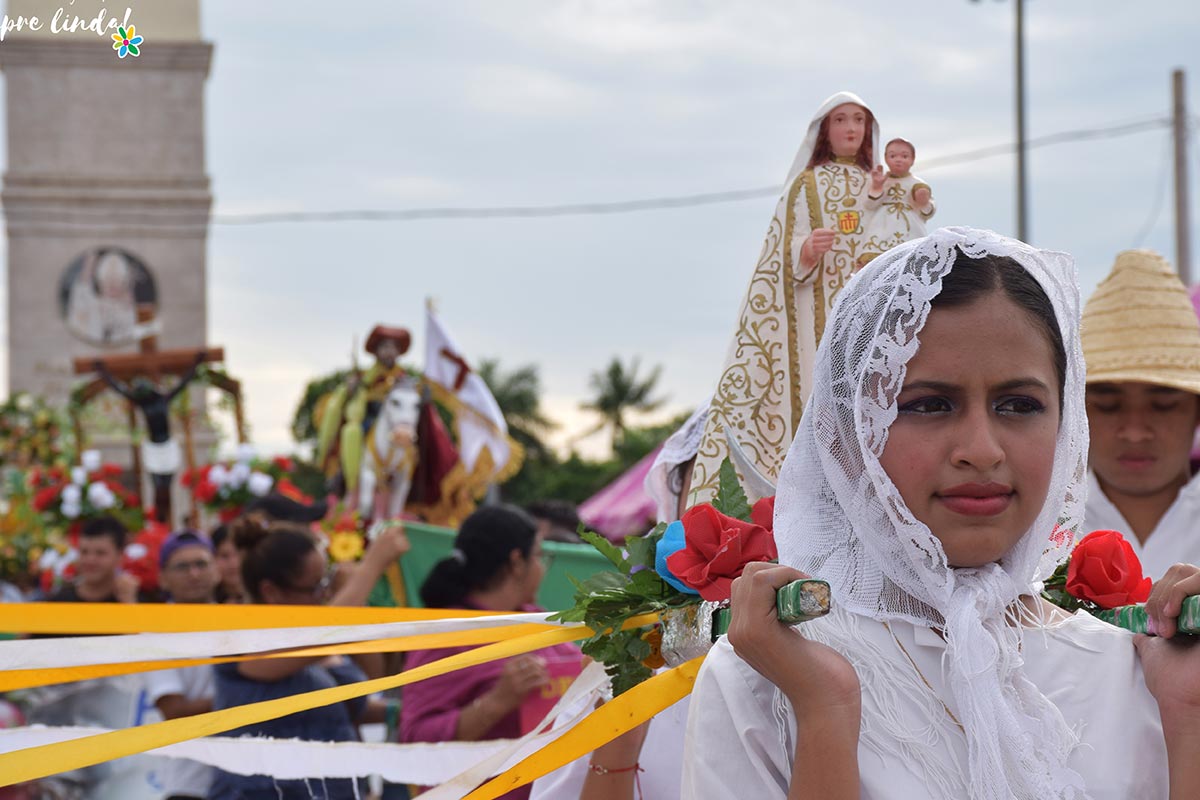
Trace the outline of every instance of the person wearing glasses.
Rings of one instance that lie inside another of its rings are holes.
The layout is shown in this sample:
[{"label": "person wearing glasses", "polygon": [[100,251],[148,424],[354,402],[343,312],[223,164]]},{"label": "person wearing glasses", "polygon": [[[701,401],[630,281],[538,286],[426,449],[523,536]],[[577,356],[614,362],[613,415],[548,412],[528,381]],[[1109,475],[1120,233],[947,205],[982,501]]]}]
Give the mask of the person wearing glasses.
[{"label": "person wearing glasses", "polygon": [[[409,550],[409,542],[400,524],[387,529],[372,541],[361,562],[335,593],[331,591],[334,574],[308,528],[289,522],[269,522],[261,516],[249,515],[232,522],[231,535],[241,554],[242,583],[251,602],[268,604],[358,606],[365,604],[370,590],[389,564]],[[365,680],[366,676],[354,661],[338,656],[259,659],[216,665],[214,708],[220,709],[295,695]],[[356,724],[386,721],[384,703],[360,699],[309,710],[230,731],[229,736],[247,735],[335,742],[359,740]],[[350,779],[328,779],[312,785],[302,780],[278,780],[266,775],[244,776],[217,770],[208,797],[212,800],[307,800],[318,790],[320,800],[347,800],[366,796],[366,786]]]},{"label": "person wearing glasses", "polygon": [[[180,530],[168,537],[159,551],[159,586],[170,603],[213,603],[215,590],[220,579],[211,542],[202,534],[189,530]],[[144,675],[147,700],[156,707],[165,720],[204,713],[212,710],[213,694],[213,671],[209,665],[151,671]],[[200,800],[206,796],[212,777],[212,767],[186,759],[164,759],[162,766],[156,769],[156,783],[162,786],[162,797],[166,800]]]}]

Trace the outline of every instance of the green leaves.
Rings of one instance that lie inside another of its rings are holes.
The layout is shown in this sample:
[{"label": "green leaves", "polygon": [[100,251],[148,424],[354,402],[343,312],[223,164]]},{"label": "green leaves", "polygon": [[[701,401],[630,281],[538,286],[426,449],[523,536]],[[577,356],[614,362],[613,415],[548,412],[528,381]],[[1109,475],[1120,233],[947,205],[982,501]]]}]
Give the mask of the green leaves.
[{"label": "green leaves", "polygon": [[582,646],[582,652],[605,664],[616,695],[651,677],[652,671],[641,663],[652,654],[651,645],[641,638],[652,626],[621,630],[625,622],[632,617],[698,603],[700,598],[677,591],[663,580],[654,569],[656,547],[667,526],[661,523],[645,536],[626,538],[624,552],[603,537],[591,532],[584,532],[580,535],[618,568],[618,572],[602,572],[582,581],[572,579],[576,589],[574,607],[551,616],[553,620],[584,623],[595,632]]},{"label": "green leaves", "polygon": [[718,479],[718,492],[711,504],[718,511],[728,516],[744,521],[750,521],[751,506],[738,478],[736,471],[728,457],[722,461],[719,468]]}]

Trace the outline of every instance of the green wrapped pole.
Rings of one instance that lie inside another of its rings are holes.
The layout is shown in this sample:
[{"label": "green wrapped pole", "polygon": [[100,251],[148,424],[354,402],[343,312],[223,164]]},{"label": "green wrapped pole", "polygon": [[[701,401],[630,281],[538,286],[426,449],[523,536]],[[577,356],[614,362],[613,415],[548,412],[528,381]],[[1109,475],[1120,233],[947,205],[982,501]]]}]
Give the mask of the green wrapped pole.
[{"label": "green wrapped pole", "polygon": [[[1147,633],[1148,615],[1143,605],[1129,605],[1117,608],[1101,610],[1092,614],[1100,620],[1136,633]],[[1200,596],[1190,596],[1184,600],[1180,614],[1177,620],[1177,628],[1180,633],[1191,635],[1200,635]]]},{"label": "green wrapped pole", "polygon": [[[779,589],[776,596],[776,609],[779,620],[787,625],[795,625],[829,614],[831,599],[830,587],[826,581],[818,579],[802,579],[791,583]],[[712,637],[714,641],[720,636],[727,632],[731,619],[731,610],[727,607],[716,609],[713,616]]]}]

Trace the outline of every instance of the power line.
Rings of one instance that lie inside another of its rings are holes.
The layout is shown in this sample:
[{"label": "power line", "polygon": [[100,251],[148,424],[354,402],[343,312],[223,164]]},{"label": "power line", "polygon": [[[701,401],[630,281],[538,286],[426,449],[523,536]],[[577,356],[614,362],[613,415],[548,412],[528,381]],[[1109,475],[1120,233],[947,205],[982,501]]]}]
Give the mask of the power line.
[{"label": "power line", "polygon": [[1168,179],[1171,173],[1173,146],[1173,136],[1169,134],[1165,137],[1164,146],[1157,183],[1157,188],[1154,195],[1153,205],[1145,223],[1134,241],[1133,248],[1140,248],[1157,223],[1163,207],[1163,201],[1168,189]]},{"label": "power line", "polygon": [[[150,227],[195,230],[206,225],[243,226],[305,222],[376,222],[448,219],[521,219],[620,214],[720,204],[777,196],[781,190],[777,184],[743,189],[618,201],[523,206],[467,207],[432,207],[401,209],[355,209],[351,210],[236,213],[215,213],[206,221],[203,210],[158,208],[151,211],[135,208],[82,208],[56,213],[23,208],[17,216],[5,209],[10,220],[82,227],[116,223]],[[1026,140],[1028,149],[1073,142],[1121,137],[1171,126],[1171,117],[1157,116],[1096,127],[1061,132]],[[922,171],[1014,153],[1017,144],[1011,142],[923,160]]]}]

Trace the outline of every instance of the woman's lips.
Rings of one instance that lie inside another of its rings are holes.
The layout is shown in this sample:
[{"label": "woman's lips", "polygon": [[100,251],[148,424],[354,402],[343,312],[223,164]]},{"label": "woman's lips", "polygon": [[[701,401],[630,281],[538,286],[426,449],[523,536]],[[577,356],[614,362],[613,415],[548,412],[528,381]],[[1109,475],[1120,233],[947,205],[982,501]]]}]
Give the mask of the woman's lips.
[{"label": "woman's lips", "polygon": [[990,483],[988,484],[965,484],[944,490],[936,495],[943,505],[953,512],[968,516],[995,516],[1006,510],[1012,501],[1014,493],[1011,487],[1000,484]]}]

